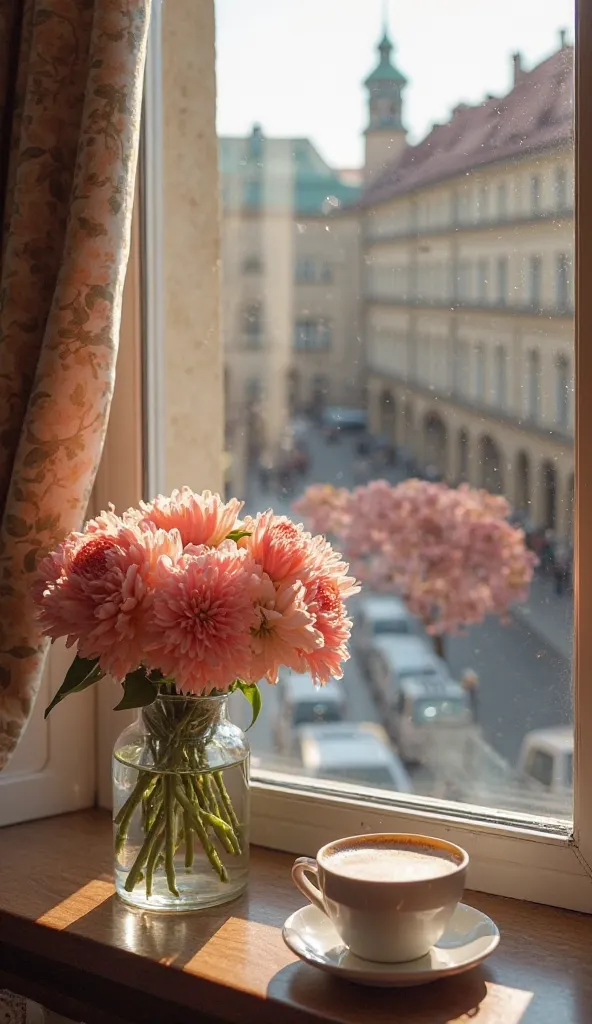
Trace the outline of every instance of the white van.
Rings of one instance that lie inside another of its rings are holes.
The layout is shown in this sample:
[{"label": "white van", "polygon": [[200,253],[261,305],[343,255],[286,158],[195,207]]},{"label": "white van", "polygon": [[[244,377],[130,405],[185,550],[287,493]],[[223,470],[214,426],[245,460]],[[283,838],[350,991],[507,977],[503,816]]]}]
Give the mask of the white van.
[{"label": "white van", "polygon": [[397,698],[387,711],[387,728],[398,749],[403,761],[431,766],[436,770],[452,769],[453,764],[460,768],[464,755],[465,742],[474,729],[472,714],[465,692],[460,684],[444,676],[436,674],[432,676],[408,676],[400,681]]},{"label": "white van", "polygon": [[369,680],[379,706],[383,711],[387,711],[398,698],[403,680],[409,678],[450,679],[446,664],[437,657],[426,641],[417,635],[387,635],[377,636],[369,647],[367,660]]},{"label": "white van", "polygon": [[368,654],[375,639],[382,636],[412,636],[418,633],[418,624],[401,599],[392,595],[370,595],[359,600],[353,613],[352,645],[359,660],[366,667]]},{"label": "white van", "polygon": [[360,723],[345,722],[306,726],[297,730],[296,739],[297,753],[307,774],[317,778],[355,783],[407,793],[412,792],[412,782],[403,764],[391,747],[385,730],[373,723],[366,722]]},{"label": "white van", "polygon": [[571,795],[573,783],[573,767],[574,733],[572,727],[562,726],[530,731],[524,738],[519,758],[518,769],[520,781],[539,791],[561,795]]}]

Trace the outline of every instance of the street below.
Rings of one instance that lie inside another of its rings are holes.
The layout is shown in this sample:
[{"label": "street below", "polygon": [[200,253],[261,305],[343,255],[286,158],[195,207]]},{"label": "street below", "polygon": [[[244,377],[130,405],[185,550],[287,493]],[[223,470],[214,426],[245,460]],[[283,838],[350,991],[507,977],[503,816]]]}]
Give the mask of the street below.
[{"label": "street below", "polygon": [[[546,642],[544,621],[537,624],[536,606],[532,606],[530,617],[512,615],[506,625],[492,618],[480,625],[469,628],[463,636],[446,637],[446,656],[452,675],[458,680],[466,669],[473,669],[479,677],[478,720],[484,740],[511,765],[516,764],[523,738],[530,730],[572,723],[571,663],[557,648]],[[290,490],[276,487],[263,488],[255,473],[249,481],[247,509],[251,514],[272,507],[277,513],[290,514],[292,502],[310,483],[325,482],[349,488],[370,478],[386,478],[393,482],[403,479],[401,472],[390,467],[386,472],[367,465],[365,479],[361,472],[361,461],[355,448],[360,435],[344,433],[338,441],[328,442],[318,427],[308,424],[305,429],[310,465],[305,475],[298,476]],[[347,703],[347,717],[353,721],[381,721],[362,670],[353,656],[344,667],[343,685]],[[277,711],[277,697],[272,686],[263,688],[263,713],[250,735],[254,756],[264,764],[274,756],[273,724]],[[249,711],[236,702],[235,712],[245,725]],[[355,624],[355,598],[350,605]],[[571,597],[565,596],[566,609]]]}]

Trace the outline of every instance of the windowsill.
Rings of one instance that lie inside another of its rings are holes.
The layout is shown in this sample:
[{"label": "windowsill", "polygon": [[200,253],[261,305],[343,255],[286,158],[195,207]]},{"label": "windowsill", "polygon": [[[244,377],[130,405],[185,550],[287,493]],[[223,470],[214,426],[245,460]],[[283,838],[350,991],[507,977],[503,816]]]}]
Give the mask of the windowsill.
[{"label": "windowsill", "polygon": [[439,1024],[478,1017],[480,1024],[581,1024],[588,1022],[592,995],[592,974],[589,961],[592,938],[591,917],[477,893],[467,894],[467,900],[493,917],[501,928],[502,942],[487,964],[464,975],[422,988],[384,991],[365,989],[337,981],[298,961],[282,942],[281,927],[286,916],[304,902],[289,880],[291,856],[254,848],[250,889],[245,896],[223,907],[188,915],[150,915],[128,909],[114,896],[111,880],[111,828],[105,812],[89,811],[7,828],[0,832],[0,983],[86,1024],[133,1024],[150,1018],[151,1024],[222,1021],[264,1024],[309,1024],[313,1022]]}]

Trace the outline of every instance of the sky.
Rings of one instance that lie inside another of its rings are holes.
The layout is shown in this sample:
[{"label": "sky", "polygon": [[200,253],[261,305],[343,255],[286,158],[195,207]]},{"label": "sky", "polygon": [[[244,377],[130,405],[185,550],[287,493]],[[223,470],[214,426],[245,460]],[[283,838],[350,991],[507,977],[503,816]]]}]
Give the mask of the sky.
[{"label": "sky", "polygon": [[377,62],[376,49],[386,7],[391,38],[395,45],[394,60],[409,81],[404,96],[404,118],[412,141],[418,141],[435,122],[443,122],[457,102],[478,102],[489,93],[499,95],[507,91],[511,83],[511,53],[521,51],[527,68],[557,49],[559,28],[567,28],[569,41],[573,40],[574,0],[215,0],[217,29],[218,134],[245,136],[258,121],[267,136],[309,136],[329,162],[339,167],[358,167],[362,160],[362,133],[366,120],[365,92],[361,83]]}]

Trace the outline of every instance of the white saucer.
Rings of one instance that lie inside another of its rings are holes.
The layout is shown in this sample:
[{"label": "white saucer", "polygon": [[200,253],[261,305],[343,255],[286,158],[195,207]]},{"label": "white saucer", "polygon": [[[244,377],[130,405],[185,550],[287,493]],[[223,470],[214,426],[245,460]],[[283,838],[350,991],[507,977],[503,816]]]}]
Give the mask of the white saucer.
[{"label": "white saucer", "polygon": [[407,987],[423,984],[466,971],[482,962],[498,945],[500,937],[497,926],[488,916],[467,905],[459,904],[444,935],[425,957],[398,964],[381,963],[364,960],[353,955],[342,942],[328,917],[312,905],[308,905],[293,913],[286,921],[283,928],[283,938],[290,949],[306,962],[320,969],[359,984],[380,987]]}]

